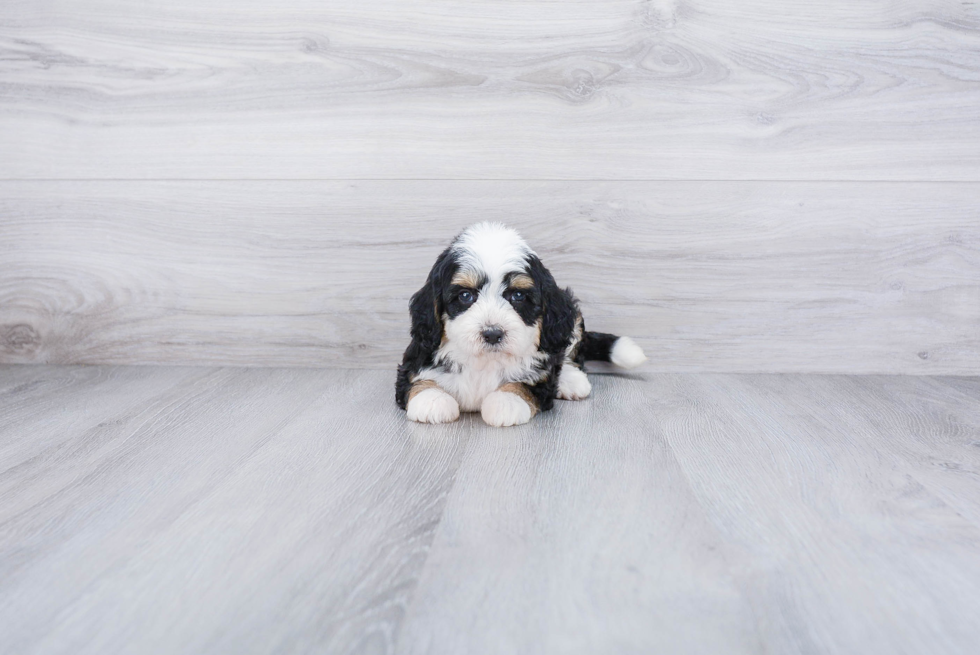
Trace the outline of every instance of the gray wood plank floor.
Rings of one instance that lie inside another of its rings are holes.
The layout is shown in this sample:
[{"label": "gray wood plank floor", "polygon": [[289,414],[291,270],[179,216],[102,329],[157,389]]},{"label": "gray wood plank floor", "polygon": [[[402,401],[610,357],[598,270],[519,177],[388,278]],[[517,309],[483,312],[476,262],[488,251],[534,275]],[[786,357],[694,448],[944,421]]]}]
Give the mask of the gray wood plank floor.
[{"label": "gray wood plank floor", "polygon": [[415,426],[392,404],[392,372],[346,370],[0,366],[0,623],[4,653],[671,653],[972,653],[980,637],[980,379],[948,377],[679,374],[593,375],[594,396],[581,403],[566,402],[521,428],[490,430],[474,415],[448,426]]}]

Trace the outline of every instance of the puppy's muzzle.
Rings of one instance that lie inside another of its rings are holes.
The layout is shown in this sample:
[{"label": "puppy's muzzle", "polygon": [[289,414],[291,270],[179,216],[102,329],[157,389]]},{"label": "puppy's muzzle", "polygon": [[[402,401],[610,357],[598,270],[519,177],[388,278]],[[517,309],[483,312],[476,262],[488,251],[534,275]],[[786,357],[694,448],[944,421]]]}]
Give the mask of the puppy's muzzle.
[{"label": "puppy's muzzle", "polygon": [[483,329],[481,334],[484,342],[489,345],[497,345],[503,340],[505,333],[499,326],[490,326]]}]

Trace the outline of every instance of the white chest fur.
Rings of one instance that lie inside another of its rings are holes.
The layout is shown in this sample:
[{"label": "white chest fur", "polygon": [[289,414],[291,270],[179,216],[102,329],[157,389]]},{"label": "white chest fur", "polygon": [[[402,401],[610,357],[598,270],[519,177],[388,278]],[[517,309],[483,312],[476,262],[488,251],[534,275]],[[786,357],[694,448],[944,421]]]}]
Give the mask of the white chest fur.
[{"label": "white chest fur", "polygon": [[457,363],[451,371],[440,368],[426,369],[419,374],[418,379],[429,379],[435,381],[440,387],[455,398],[459,404],[461,411],[479,411],[485,397],[507,382],[526,382],[532,384],[540,380],[541,375],[536,366],[541,356],[536,353],[523,358],[509,357],[474,357],[461,364]]}]

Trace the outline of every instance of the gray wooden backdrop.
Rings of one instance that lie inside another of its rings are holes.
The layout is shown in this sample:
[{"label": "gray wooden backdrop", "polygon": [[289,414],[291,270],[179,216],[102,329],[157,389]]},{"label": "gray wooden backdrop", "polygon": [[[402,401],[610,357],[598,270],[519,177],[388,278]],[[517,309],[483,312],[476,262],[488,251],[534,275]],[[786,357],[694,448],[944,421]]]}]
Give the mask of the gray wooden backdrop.
[{"label": "gray wooden backdrop", "polygon": [[635,335],[661,370],[980,373],[980,4],[956,1],[615,0],[542,2],[249,0],[140,2],[133,0],[6,0],[0,7],[0,363],[143,363],[391,367],[407,342],[407,297],[419,286],[436,254],[456,231],[475,220],[498,219],[521,229],[559,278],[581,296],[590,327]]}]

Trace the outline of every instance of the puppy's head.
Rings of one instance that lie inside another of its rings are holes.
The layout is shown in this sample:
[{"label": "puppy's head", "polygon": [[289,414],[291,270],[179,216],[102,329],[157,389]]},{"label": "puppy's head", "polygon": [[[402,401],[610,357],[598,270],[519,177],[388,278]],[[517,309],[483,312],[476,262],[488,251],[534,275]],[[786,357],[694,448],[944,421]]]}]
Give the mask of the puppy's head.
[{"label": "puppy's head", "polygon": [[[440,346],[449,357],[459,363],[528,356],[538,352],[542,339],[542,324],[548,322],[547,311],[550,298],[558,291],[555,282],[536,255],[515,231],[496,223],[479,223],[463,231],[442,254],[430,273],[427,285],[413,299],[413,334],[417,323],[435,322],[440,332]],[[428,313],[424,317],[416,315],[416,309]]]}]

